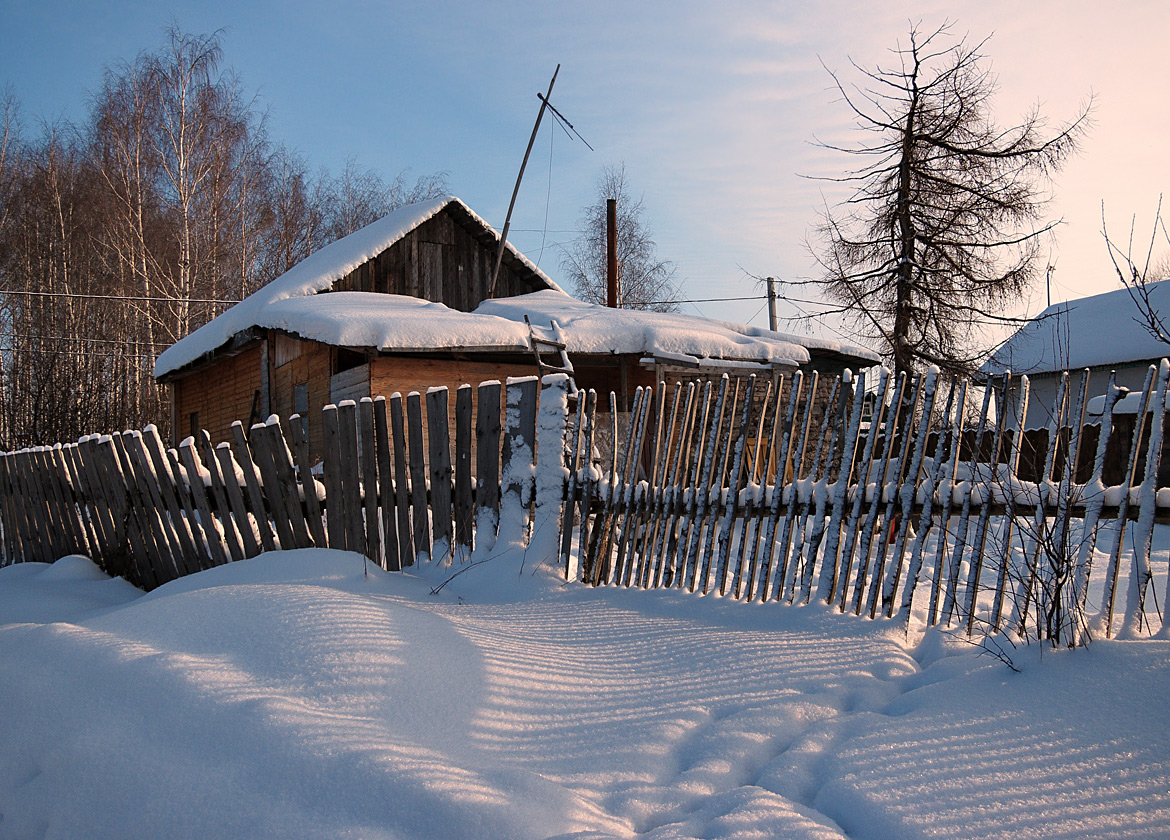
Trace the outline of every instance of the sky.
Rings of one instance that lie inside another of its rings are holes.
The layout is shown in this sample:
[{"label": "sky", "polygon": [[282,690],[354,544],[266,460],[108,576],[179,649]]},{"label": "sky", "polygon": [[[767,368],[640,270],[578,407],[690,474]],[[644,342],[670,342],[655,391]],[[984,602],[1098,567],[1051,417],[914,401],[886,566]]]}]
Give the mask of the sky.
[{"label": "sky", "polygon": [[[103,69],[162,46],[168,24],[199,34],[221,30],[225,61],[267,114],[270,137],[336,173],[351,158],[386,175],[446,172],[451,191],[500,229],[539,103],[557,64],[561,66],[551,100],[594,149],[544,120],[513,213],[511,241],[557,280],[563,247],[572,241],[603,166],[624,163],[662,256],[674,262],[683,299],[752,297],[748,300],[686,304],[683,311],[767,326],[766,304],[756,275],[794,281],[817,275],[807,243],[821,211],[847,195],[819,177],[840,176],[854,161],[816,145],[816,141],[850,144],[860,139],[827,71],[836,71],[847,84],[862,81],[850,60],[867,69],[888,63],[913,20],[927,30],[952,20],[955,33],[981,41],[1000,86],[993,105],[1000,124],[1012,125],[1036,103],[1054,126],[1073,118],[1092,95],[1094,122],[1078,156],[1056,176],[1048,216],[1063,222],[1044,247],[1051,252],[1053,302],[1111,290],[1119,285],[1102,237],[1102,206],[1113,237],[1125,243],[1133,224],[1136,250],[1145,250],[1160,194],[1170,185],[1170,96],[1165,83],[1170,4],[1157,0],[1108,5],[1091,2],[909,2],[895,5],[849,2],[720,2],[693,0],[672,3],[440,2],[245,2],[0,0],[0,86],[9,85],[19,100],[26,135],[45,122],[84,121],[89,95],[100,86]],[[1035,315],[1048,304],[1042,281],[1012,314]],[[788,330],[840,339],[839,324],[789,323]],[[782,317],[818,310],[800,300],[781,304]],[[780,286],[782,296],[815,298],[813,288]]]}]

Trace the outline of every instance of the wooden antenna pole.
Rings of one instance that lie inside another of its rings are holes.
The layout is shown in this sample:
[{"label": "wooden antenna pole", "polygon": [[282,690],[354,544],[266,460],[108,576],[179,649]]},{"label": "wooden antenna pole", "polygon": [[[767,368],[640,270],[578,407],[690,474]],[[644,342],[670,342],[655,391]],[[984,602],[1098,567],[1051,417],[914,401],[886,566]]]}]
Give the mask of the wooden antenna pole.
[{"label": "wooden antenna pole", "polygon": [[542,97],[538,96],[541,100],[541,105],[525,152],[508,209],[506,219],[500,239],[495,267],[490,288],[489,298],[494,298],[499,274],[510,225],[511,218],[515,203],[523,176],[539,127],[560,68],[559,62],[551,79],[546,95]]}]

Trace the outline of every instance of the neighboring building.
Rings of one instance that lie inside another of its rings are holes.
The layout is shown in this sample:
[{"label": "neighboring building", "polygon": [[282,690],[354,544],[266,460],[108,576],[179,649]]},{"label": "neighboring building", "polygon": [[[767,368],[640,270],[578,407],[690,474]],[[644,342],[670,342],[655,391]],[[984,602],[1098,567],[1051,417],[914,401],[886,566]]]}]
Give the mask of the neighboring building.
[{"label": "neighboring building", "polygon": [[499,242],[496,232],[455,197],[447,197],[404,207],[373,224],[318,251],[240,303],[167,349],[158,359],[154,376],[172,387],[172,432],[176,440],[203,428],[216,440],[226,439],[232,420],[255,422],[275,413],[285,420],[295,412],[306,418],[311,452],[321,453],[320,408],[333,401],[466,384],[538,373],[530,337],[562,337],[579,386],[617,392],[624,403],[638,386],[724,372],[777,374],[803,365],[829,374],[878,362],[870,351],[816,339],[796,338],[753,327],[680,315],[609,309],[573,299],[509,244],[494,295],[489,286]]},{"label": "neighboring building", "polygon": [[[1062,372],[1068,370],[1079,383],[1078,372],[1087,368],[1090,373],[1089,397],[1105,394],[1111,370],[1116,372],[1117,385],[1136,391],[1142,388],[1148,368],[1170,354],[1170,347],[1152,336],[1140,323],[1138,311],[1126,289],[1121,289],[1053,305],[1022,327],[992,355],[979,371],[986,377],[1001,376],[1008,369],[1014,375],[1026,374],[1030,381],[1030,394],[1024,429],[1046,428],[1049,423]],[[1151,298],[1170,317],[1170,281],[1151,285]]]}]

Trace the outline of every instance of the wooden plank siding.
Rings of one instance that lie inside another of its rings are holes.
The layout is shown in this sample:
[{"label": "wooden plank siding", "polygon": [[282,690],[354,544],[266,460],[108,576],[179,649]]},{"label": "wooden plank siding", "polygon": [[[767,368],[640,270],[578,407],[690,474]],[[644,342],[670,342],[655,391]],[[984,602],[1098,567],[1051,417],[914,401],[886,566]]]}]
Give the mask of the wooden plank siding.
[{"label": "wooden plank siding", "polygon": [[[492,295],[490,287],[496,249],[494,237],[463,223],[459,214],[451,208],[422,224],[377,256],[367,261],[333,284],[332,291],[359,291],[406,295],[443,303],[454,310],[470,311]],[[548,288],[528,272],[517,271],[519,263],[511,253],[506,252],[494,297],[507,297]]]},{"label": "wooden plank siding", "polygon": [[[382,357],[372,360],[370,367],[370,395],[390,397],[397,392],[405,397],[414,390],[424,395],[429,388],[445,387],[453,396],[463,384],[472,386],[472,409],[477,412],[480,395],[478,387],[481,382],[497,380],[503,383],[510,377],[530,376],[536,373],[535,364],[526,360],[514,363],[445,359],[398,357]],[[447,404],[448,421],[451,437],[455,438],[456,416],[456,401],[453,397]],[[429,428],[426,400],[423,400],[423,428]]]},{"label": "wooden plank siding", "polygon": [[334,348],[317,342],[306,341],[275,333],[270,338],[278,352],[272,354],[275,364],[272,380],[273,391],[271,401],[272,410],[286,427],[292,415],[298,411],[295,401],[295,390],[298,385],[307,385],[307,410],[302,412],[307,430],[307,446],[311,462],[320,461],[324,448],[323,429],[320,421],[322,408],[331,402],[330,385]]},{"label": "wooden plank siding", "polygon": [[262,388],[261,367],[262,359],[261,346],[258,342],[237,355],[224,357],[209,368],[173,382],[173,397],[176,408],[176,427],[172,430],[174,444],[193,433],[190,423],[192,413],[198,413],[198,426],[207,431],[214,442],[230,440],[231,424],[236,421],[247,421],[251,412],[255,393]]}]

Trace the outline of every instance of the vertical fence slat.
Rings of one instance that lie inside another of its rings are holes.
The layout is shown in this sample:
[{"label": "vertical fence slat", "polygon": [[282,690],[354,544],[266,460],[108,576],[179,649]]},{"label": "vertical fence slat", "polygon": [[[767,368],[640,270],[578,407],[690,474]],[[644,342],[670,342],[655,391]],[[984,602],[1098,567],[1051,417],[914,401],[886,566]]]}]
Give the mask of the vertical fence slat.
[{"label": "vertical fence slat", "polygon": [[[1105,500],[1105,488],[1102,480],[1108,443],[1111,436],[1116,405],[1122,396],[1122,390],[1116,384],[1116,374],[1111,371],[1106,391],[1097,448],[1094,459],[1093,473],[1086,488],[1086,508],[1082,527],[1083,536],[1076,555],[1074,585],[1075,617],[1082,629],[1076,641],[1078,645],[1088,638],[1087,623],[1085,612],[1088,586],[1091,578],[1092,562],[1097,540],[1100,514]],[[996,619],[993,623],[993,629],[999,631],[998,610]]]},{"label": "vertical fence slat", "polygon": [[[282,549],[288,550],[298,546],[294,536],[291,518],[291,508],[287,505],[284,491],[277,473],[276,461],[277,455],[266,424],[254,424],[249,433],[250,440],[238,445],[248,447],[247,457],[251,459],[262,483],[262,495],[267,516],[273,527]],[[249,469],[245,466],[245,476]]]},{"label": "vertical fence slat", "polygon": [[[265,433],[271,452],[289,521],[292,527],[295,546],[302,548],[312,547],[317,544],[308,527],[309,523],[306,519],[304,502],[308,502],[308,494],[314,490],[311,479],[308,486],[303,486],[298,480],[294,467],[293,456],[286,441],[281,424],[277,422],[268,424]],[[316,524],[320,527],[320,520],[318,515]],[[306,499],[302,501],[302,492]]]},{"label": "vertical fence slat", "polygon": [[[697,396],[699,391],[694,382],[688,382],[685,389],[685,396],[682,400],[681,417],[676,419],[674,407],[670,426],[666,434],[667,455],[663,464],[663,475],[667,482],[666,490],[658,495],[654,517],[654,527],[650,535],[648,571],[645,586],[650,587],[670,586],[675,584],[677,575],[669,564],[670,550],[676,542],[678,512],[681,508],[681,493],[689,460]],[[671,440],[677,440],[677,444],[672,447]],[[669,461],[669,474],[666,470]]]},{"label": "vertical fence slat", "polygon": [[[896,434],[905,404],[905,395],[911,381],[905,371],[896,376],[896,384],[890,406],[885,413],[884,441],[879,469],[874,482],[874,491],[860,537],[858,563],[851,608],[857,616],[861,614],[864,594],[870,568],[870,558],[873,547],[875,532],[879,527],[879,513],[882,511],[889,469],[896,440]],[[879,535],[878,544],[879,553],[885,549]],[[881,526],[884,531],[884,519]]]},{"label": "vertical fence slat", "polygon": [[470,555],[474,546],[474,499],[472,466],[473,462],[472,453],[473,392],[470,385],[461,385],[456,391],[456,403],[455,478],[454,510],[455,526],[456,558],[464,562]]},{"label": "vertical fence slat", "polygon": [[108,498],[104,485],[101,481],[96,461],[97,437],[90,436],[80,439],[78,445],[78,457],[80,468],[84,475],[101,549],[99,563],[103,569],[112,574],[120,574],[123,567],[126,549],[114,515],[114,502]]},{"label": "vertical fence slat", "polygon": [[276,549],[275,540],[259,479],[248,442],[245,436],[242,423],[237,421],[231,425],[232,439],[232,450],[237,466],[243,475],[244,483],[254,520],[260,536],[260,541],[264,551],[271,551]]},{"label": "vertical fence slat", "polygon": [[1150,558],[1156,505],[1157,479],[1160,465],[1168,387],[1170,378],[1170,364],[1164,359],[1159,366],[1156,391],[1150,411],[1150,433],[1146,456],[1145,475],[1139,491],[1139,515],[1135,533],[1132,570],[1122,633],[1123,637],[1133,637],[1141,630],[1145,622],[1145,601],[1153,576]]},{"label": "vertical fence slat", "polygon": [[[97,525],[94,518],[91,504],[92,500],[79,458],[79,444],[71,444],[62,448],[62,457],[74,490],[74,501],[77,507],[79,524],[83,532],[91,559],[100,564],[99,555],[102,549],[99,539]],[[0,478],[0,492],[2,492],[3,482]]]},{"label": "vertical fence slat", "polygon": [[[907,532],[913,504],[918,488],[924,445],[929,434],[937,370],[933,369],[916,378],[913,400],[910,405],[909,415],[901,421],[902,443],[897,472],[889,492],[878,556],[871,580],[867,606],[870,618],[875,618],[879,609],[891,616],[894,595],[901,573]],[[887,570],[886,559],[892,542],[893,561]],[[918,416],[918,408],[922,403],[922,414]]]},{"label": "vertical fence slat", "polygon": [[596,408],[597,393],[591,388],[587,393],[585,413],[584,476],[579,502],[578,573],[586,580],[590,580],[591,570],[588,558],[588,547],[593,534],[591,524],[593,494],[596,483],[594,475],[593,458],[595,436]]},{"label": "vertical fence slat", "polygon": [[[654,481],[657,485],[647,503],[647,521],[641,547],[645,561],[638,585],[644,588],[659,586],[662,580],[662,565],[659,561],[659,535],[664,533],[668,516],[668,505],[673,489],[673,479],[669,477],[677,471],[678,460],[683,444],[680,428],[678,424],[680,408],[683,404],[684,385],[680,382],[676,383],[670,403],[670,410],[666,409],[666,385],[664,381],[660,385],[664,397],[659,404],[659,439],[657,447]],[[693,383],[687,386],[693,394]]]},{"label": "vertical fence slat", "polygon": [[323,518],[316,480],[312,473],[310,457],[303,419],[295,413],[290,419],[290,432],[293,442],[293,453],[297,475],[306,511],[306,520],[313,546],[324,547],[328,544],[324,529]]},{"label": "vertical fence slat", "polygon": [[847,609],[852,571],[853,556],[860,534],[862,509],[865,504],[880,427],[886,413],[886,396],[891,378],[889,370],[881,368],[874,409],[866,436],[858,482],[850,511],[849,517],[845,525],[846,537],[840,564],[841,569],[839,609],[843,612]]},{"label": "vertical fence slat", "polygon": [[769,379],[766,384],[765,394],[761,402],[755,429],[755,441],[748,461],[750,465],[746,472],[744,508],[736,557],[736,566],[732,582],[733,597],[737,600],[743,597],[745,580],[744,569],[749,557],[755,555],[754,546],[758,544],[760,533],[759,511],[762,494],[767,483],[762,473],[767,473],[767,463],[761,471],[760,461],[765,435],[764,428],[769,419],[769,408],[772,402],[773,382]]},{"label": "vertical fence slat", "polygon": [[691,412],[684,429],[685,447],[681,454],[677,480],[672,489],[669,529],[663,540],[663,576],[670,575],[669,584],[681,589],[687,582],[687,558],[685,551],[689,543],[692,518],[683,514],[689,513],[695,502],[700,473],[701,458],[705,448],[706,433],[711,405],[712,382],[708,380],[704,383],[701,391],[696,387]]},{"label": "vertical fence slat", "polygon": [[791,471],[791,489],[778,541],[779,556],[773,567],[778,570],[776,592],[774,597],[778,600],[782,598],[792,578],[796,564],[790,553],[792,547],[793,525],[799,506],[799,489],[809,431],[815,406],[819,375],[813,370],[808,387],[800,422],[794,428],[795,439],[789,446],[787,463],[779,463],[779,469],[786,475]]},{"label": "vertical fence slat", "polygon": [[[702,594],[710,592],[712,566],[715,559],[715,540],[720,521],[720,512],[724,499],[724,488],[727,466],[731,457],[732,439],[735,432],[735,419],[739,405],[740,381],[736,378],[729,410],[717,412],[717,434],[711,439],[716,442],[712,465],[711,480],[701,491],[705,502],[699,524],[700,530],[704,530],[701,553],[702,567],[700,580]],[[697,556],[696,567],[700,560]]]},{"label": "vertical fence slat", "polygon": [[502,423],[501,418],[502,392],[501,385],[497,380],[479,384],[478,391],[476,425],[476,520],[477,540],[488,547],[494,542],[499,523],[500,471]]},{"label": "vertical fence slat", "polygon": [[575,580],[577,571],[571,562],[571,549],[574,526],[574,514],[577,504],[577,495],[580,491],[579,485],[585,417],[586,400],[583,391],[578,390],[575,396],[576,408],[576,419],[569,448],[569,473],[566,491],[566,504],[563,510],[561,525],[561,539],[559,553],[559,567],[563,568],[566,581]]},{"label": "vertical fence slat", "polygon": [[686,564],[690,564],[690,572],[686,584],[689,591],[694,592],[699,582],[702,560],[699,553],[704,520],[710,497],[710,490],[715,474],[714,466],[724,405],[730,381],[725,375],[720,381],[715,403],[703,426],[706,441],[699,467],[693,482],[687,514],[687,539],[682,561],[685,570]]},{"label": "vertical fence slat", "polygon": [[425,460],[425,448],[421,406],[421,395],[417,392],[411,392],[407,397],[408,462],[410,478],[411,501],[413,516],[414,552],[416,557],[430,559],[432,550],[428,506],[428,493]]},{"label": "vertical fence slat", "polygon": [[151,530],[148,518],[144,515],[142,502],[137,493],[137,485],[119,432],[110,436],[106,457],[107,474],[114,487],[121,487],[129,539],[130,555],[135,573],[143,588],[152,589],[164,582],[156,573],[151,560],[162,553]]},{"label": "vertical fence slat", "polygon": [[122,441],[129,459],[142,508],[143,517],[147,522],[158,548],[163,555],[158,559],[164,561],[161,566],[153,562],[161,583],[181,576],[186,565],[177,536],[168,519],[159,488],[159,481],[148,461],[139,432],[122,435]]},{"label": "vertical fence slat", "polygon": [[185,471],[179,462],[179,453],[172,449],[164,449],[163,454],[174,481],[174,492],[183,512],[187,527],[194,545],[197,570],[203,570],[214,565],[213,556],[212,540],[218,543],[222,552],[224,541],[218,531],[205,534],[194,502],[194,498],[185,478]]},{"label": "vertical fence slat", "polygon": [[[643,588],[652,571],[648,549],[656,524],[655,509],[665,490],[663,477],[666,466],[669,438],[663,438],[670,433],[666,430],[667,418],[668,391],[665,382],[656,382],[656,391],[659,396],[654,423],[655,433],[651,449],[645,492],[641,495],[638,514],[640,529],[630,550],[638,558],[631,584]],[[676,383],[672,405],[676,409],[682,383]]]},{"label": "vertical fence slat", "polygon": [[[985,388],[980,416],[968,464],[968,478],[961,484],[962,504],[958,526],[948,568],[947,585],[944,594],[942,616],[943,623],[949,625],[959,603],[959,589],[962,557],[966,544],[978,465],[979,452],[989,416],[993,390],[990,386]],[[958,444],[961,450],[961,433]]]},{"label": "vertical fence slat", "polygon": [[381,484],[384,477],[379,475],[377,460],[377,442],[375,438],[373,399],[364,396],[359,403],[359,422],[360,442],[359,451],[363,490],[362,507],[364,515],[365,531],[369,559],[383,566],[381,532],[378,510],[378,500],[381,493]]},{"label": "vertical fence slat", "polygon": [[149,425],[143,432],[142,441],[160,491],[172,527],[177,535],[184,564],[183,574],[189,574],[202,569],[203,551],[195,545],[187,513],[182,507],[180,500],[181,494],[178,489],[178,477],[172,471],[155,428]]},{"label": "vertical fence slat", "polygon": [[410,515],[411,511],[406,438],[401,394],[396,393],[391,396],[388,407],[393,443],[394,477],[395,487],[394,508],[398,534],[399,568],[404,568],[413,564],[415,559],[414,546],[411,530]]},{"label": "vertical fence slat", "polygon": [[430,491],[431,503],[431,519],[434,551],[443,553],[437,559],[449,563],[452,558],[452,470],[448,413],[448,392],[446,388],[431,388],[426,395],[428,428]]},{"label": "vertical fence slat", "polygon": [[339,471],[341,503],[341,517],[343,521],[347,549],[369,557],[363,522],[361,476],[358,468],[359,458],[356,403],[351,400],[345,400],[338,404],[338,440],[341,467]]},{"label": "vertical fence slat", "polygon": [[654,391],[649,388],[642,388],[640,396],[636,395],[634,408],[630,420],[630,435],[632,442],[628,449],[623,475],[621,523],[618,530],[619,538],[616,560],[615,583],[628,587],[631,568],[626,555],[632,531],[637,528],[637,520],[635,508],[638,485],[637,475],[642,458],[641,452],[644,440],[645,427]]},{"label": "vertical fence slat", "polygon": [[[972,635],[977,612],[979,587],[983,566],[984,547],[994,498],[994,489],[997,481],[998,461],[1007,420],[1006,413],[1009,379],[1009,375],[1005,374],[996,411],[996,424],[989,467],[989,477],[983,489],[984,496],[974,538],[972,542],[967,587],[966,619],[965,624],[967,637]],[[1075,460],[1066,465],[1065,477],[1070,480],[1075,464]],[[1068,495],[1067,486],[1060,496],[1062,503],[1067,503]],[[1084,390],[1088,382],[1086,374],[1080,400],[1082,407],[1084,402]],[[972,482],[977,481],[973,475]],[[987,387],[992,388],[990,382]]]},{"label": "vertical fence slat", "polygon": [[[204,466],[210,474],[212,491],[220,521],[229,542],[229,549],[238,542],[242,557],[253,557],[259,555],[262,549],[257,529],[247,508],[237,472],[237,464],[227,441],[212,448],[209,438],[204,433]],[[236,553],[232,550],[233,559]]]},{"label": "vertical fence slat", "polygon": [[720,532],[718,537],[717,564],[718,590],[721,595],[726,595],[727,591],[731,546],[736,512],[741,491],[741,483],[746,484],[743,474],[743,463],[750,424],[752,403],[754,392],[756,377],[753,373],[749,378],[745,394],[742,415],[738,424],[739,432],[731,458],[732,459]]},{"label": "vertical fence slat", "polygon": [[[191,495],[198,513],[200,525],[206,537],[206,542],[212,559],[216,565],[222,565],[228,561],[212,514],[198,464],[193,438],[188,438],[180,444],[179,455],[186,472]],[[226,519],[231,515],[226,511],[221,511],[222,518]],[[233,554],[233,559],[242,559]],[[228,545],[235,545],[234,541]]]},{"label": "vertical fence slat", "polygon": [[330,548],[343,549],[347,548],[347,535],[341,485],[341,474],[344,468],[341,456],[340,435],[340,425],[337,406],[328,404],[322,411],[322,421],[324,452],[323,472],[325,481],[326,497],[326,517],[328,544]]},{"label": "vertical fence slat", "polygon": [[386,568],[391,571],[400,571],[403,566],[399,541],[396,498],[397,488],[393,472],[391,453],[390,432],[388,423],[386,399],[380,395],[373,401],[374,433],[377,451],[377,466],[379,477],[379,503],[381,512],[384,553]]},{"label": "vertical fence slat", "polygon": [[[807,603],[811,598],[811,590],[816,557],[823,530],[828,480],[840,424],[831,422],[838,414],[838,404],[844,393],[842,377],[834,377],[829,397],[824,409],[812,470],[808,479],[813,493],[810,498],[802,501],[798,512],[797,541],[793,551],[793,562],[801,561],[799,576],[794,570],[792,587],[787,600],[793,602],[797,600],[796,585],[799,578],[800,588],[799,603]],[[804,540],[811,508],[813,525],[806,544]],[[825,450],[827,437],[829,446]],[[833,430],[829,435],[830,423]]]},{"label": "vertical fence slat", "polygon": [[[994,595],[990,627],[993,633],[999,633],[1003,627],[1003,610],[1012,562],[1011,544],[1013,530],[1015,526],[1017,501],[1016,496],[1018,467],[1024,439],[1025,422],[1029,397],[1030,385],[1029,378],[1025,375],[1019,378],[1014,424],[1015,431],[1006,472],[1008,485],[1005,511],[1003,516],[1002,543]],[[1103,425],[1101,436],[1101,444],[1107,444],[1110,434]],[[1096,539],[1096,525],[1089,537],[1094,544]],[[1100,452],[1103,467],[1105,449],[1102,445]],[[1099,468],[1095,473],[1099,480],[1100,472]],[[1098,499],[1103,503],[1103,492]],[[1109,409],[1111,422],[1112,405]]]},{"label": "vertical fence slat", "polygon": [[[849,386],[852,390],[852,407],[849,421],[842,439],[842,450],[838,475],[830,491],[830,512],[822,564],[822,568],[817,595],[827,604],[833,604],[841,584],[841,562],[840,541],[842,524],[846,507],[851,504],[848,491],[854,468],[865,392],[866,374],[861,372],[855,387],[850,381]],[[842,408],[849,406],[847,395],[842,394]]]}]

